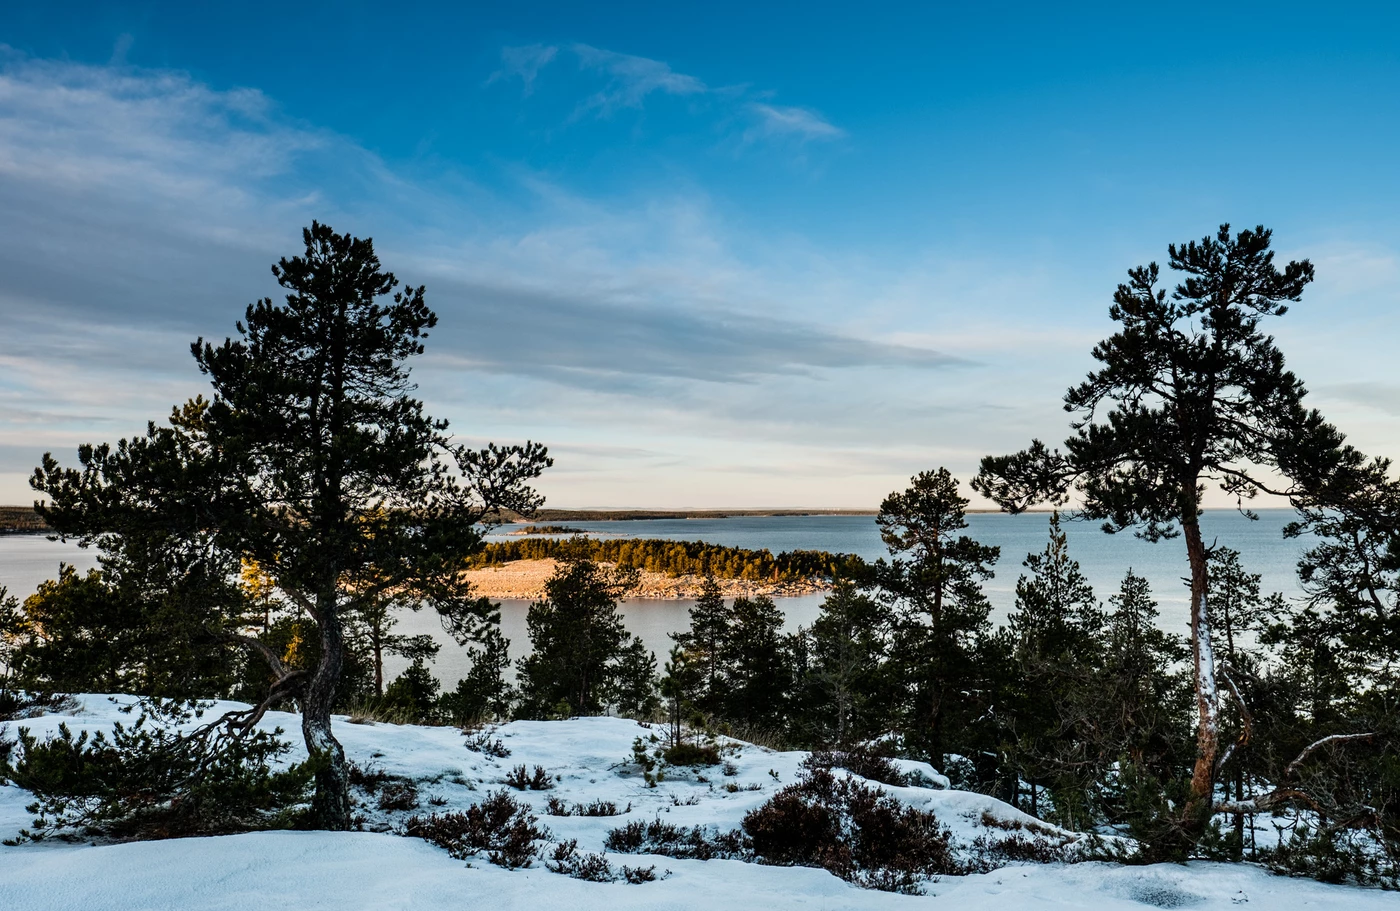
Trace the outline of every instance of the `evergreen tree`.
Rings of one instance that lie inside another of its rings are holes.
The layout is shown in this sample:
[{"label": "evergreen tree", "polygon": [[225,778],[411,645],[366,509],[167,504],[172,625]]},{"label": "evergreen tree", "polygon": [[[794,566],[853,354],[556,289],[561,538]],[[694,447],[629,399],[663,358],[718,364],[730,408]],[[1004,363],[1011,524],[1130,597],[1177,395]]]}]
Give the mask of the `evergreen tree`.
[{"label": "evergreen tree", "polygon": [[[1235,717],[1236,739],[1238,748],[1247,748],[1253,732],[1245,729],[1246,722],[1251,726],[1259,708],[1255,705],[1261,669],[1253,648],[1247,646],[1244,636],[1259,632],[1271,616],[1282,616],[1288,611],[1280,594],[1266,600],[1261,594],[1261,575],[1247,572],[1240,560],[1240,552],[1218,545],[1208,555],[1208,608],[1211,629],[1223,657],[1221,672],[1227,686],[1237,698],[1231,702],[1235,712],[1223,712],[1222,717]],[[1241,749],[1237,749],[1233,766],[1226,774],[1225,786],[1236,801],[1244,801],[1249,775],[1250,757]],[[1229,847],[1237,860],[1244,847],[1244,814],[1234,814],[1234,839]]]},{"label": "evergreen tree", "polygon": [[[1134,527],[1149,541],[1183,534],[1190,571],[1193,671],[1197,700],[1197,751],[1188,800],[1181,809],[1181,852],[1188,851],[1200,838],[1213,811],[1220,752],[1220,701],[1209,622],[1207,549],[1198,522],[1207,481],[1244,501],[1263,491],[1287,495],[1298,505],[1314,501],[1356,466],[1356,455],[1342,446],[1342,435],[1303,405],[1306,389],[1285,367],[1282,353],[1261,327],[1265,317],[1281,316],[1313,278],[1313,266],[1306,260],[1288,263],[1282,270],[1274,266],[1270,232],[1261,227],[1234,234],[1224,224],[1215,236],[1168,248],[1170,266],[1186,276],[1171,295],[1157,287],[1160,275],[1156,262],[1130,271],[1128,283],[1119,285],[1110,312],[1120,330],[1093,349],[1101,367],[1065,396],[1065,408],[1078,415],[1064,453],[1050,450],[1037,440],[1021,454],[985,458],[974,488],[1009,510],[1018,511],[1037,501],[1066,502],[1071,489],[1080,492],[1085,516],[1104,520],[1106,532]],[[1280,488],[1262,468],[1273,469],[1286,480]]]},{"label": "evergreen tree", "polygon": [[1041,785],[1050,785],[1059,820],[1065,824],[1085,820],[1082,796],[1090,782],[1083,753],[1084,725],[1089,721],[1076,712],[1085,702],[1084,689],[1094,686],[1093,673],[1101,658],[1104,615],[1077,562],[1069,558],[1067,540],[1057,512],[1051,516],[1047,546],[1043,552],[1029,554],[1023,564],[1030,573],[1017,579],[1016,604],[1008,619],[1015,675],[1002,716],[1010,729],[1009,746],[1014,770],[1031,785],[1031,813],[1038,816]]},{"label": "evergreen tree", "polygon": [[654,654],[646,648],[639,637],[633,636],[623,647],[617,659],[608,690],[608,698],[619,714],[642,719],[650,719],[659,709],[657,666]]},{"label": "evergreen tree", "polygon": [[406,669],[386,687],[381,702],[383,707],[405,713],[415,722],[430,721],[434,716],[441,684],[431,673],[421,656],[414,659]]},{"label": "evergreen tree", "polygon": [[531,718],[599,714],[620,694],[617,687],[624,674],[636,682],[636,637],[626,632],[617,609],[621,597],[638,583],[636,571],[603,568],[585,559],[561,564],[545,586],[545,598],[532,604],[527,615],[527,625],[533,652],[517,662],[520,697],[519,716]]},{"label": "evergreen tree", "polygon": [[689,610],[690,626],[688,631],[670,636],[682,651],[681,661],[688,668],[694,668],[697,676],[693,685],[687,683],[685,699],[694,709],[714,717],[722,711],[727,692],[724,676],[724,654],[729,645],[731,629],[735,619],[733,609],[727,606],[721,590],[713,577],[707,576],[703,581],[700,596]]},{"label": "evergreen tree", "polygon": [[1189,654],[1185,644],[1156,625],[1159,611],[1147,580],[1129,570],[1110,604],[1106,630],[1104,659],[1083,714],[1094,722],[1088,744],[1098,780],[1098,799],[1108,822],[1124,827],[1139,840],[1147,857],[1175,856],[1180,825],[1170,802],[1185,796],[1189,785],[1179,772],[1190,760],[1190,741],[1185,721],[1190,712],[1191,686],[1181,667]]},{"label": "evergreen tree", "polygon": [[475,722],[488,718],[503,719],[510,717],[515,692],[505,678],[505,673],[510,664],[508,653],[509,643],[497,627],[492,627],[471,652],[472,661],[470,669],[452,692],[446,693],[440,698],[440,709],[449,721],[460,724]]},{"label": "evergreen tree", "polygon": [[725,720],[752,727],[775,728],[782,723],[792,683],[786,640],[782,633],[783,615],[770,597],[761,596],[754,598],[736,598],[731,607],[732,623],[722,654],[726,695],[722,705]]},{"label": "evergreen tree", "polygon": [[273,274],[287,292],[283,305],[266,298],[248,307],[235,340],[191,346],[196,362],[214,386],[213,400],[196,399],[173,411],[169,426],[150,425],[144,437],[79,449],[80,469],[64,469],[47,453],[31,484],[51,500],[35,508],[55,532],[117,552],[125,541],[151,541],[175,564],[215,553],[235,577],[241,559],[254,561],[307,619],[317,641],[315,667],[293,670],[262,642],[241,633],[240,616],[214,618],[213,629],[266,660],[275,677],[266,699],[249,713],[254,719],[275,702],[295,693],[302,712],[302,733],[317,776],[313,810],[320,826],[344,830],[352,824],[347,762],[330,724],[347,661],[346,623],[360,605],[394,591],[431,605],[458,639],[478,637],[495,617],[489,602],[475,597],[458,570],[481,542],[476,523],[504,508],[528,514],[541,502],[526,485],[550,463],[539,445],[471,451],[450,442],[446,423],[427,416],[413,392],[406,363],[423,350],[423,340],[437,322],[421,287],[395,291],[399,281],[382,268],[371,243],[314,223],[302,233],[306,252],[274,265]]},{"label": "evergreen tree", "polygon": [[892,640],[892,617],[888,605],[860,591],[851,580],[839,580],[822,604],[818,618],[800,635],[806,659],[803,663],[803,712],[808,740],[822,746],[846,747],[889,729],[891,689],[888,664]]},{"label": "evergreen tree", "polygon": [[897,609],[893,654],[895,673],[907,683],[901,727],[907,749],[928,756],[935,764],[942,765],[949,733],[954,733],[964,749],[970,745],[967,728],[985,701],[978,661],[978,649],[987,633],[990,606],[980,589],[980,582],[989,577],[1000,549],[982,545],[966,535],[953,536],[966,526],[965,513],[968,500],[959,494],[957,482],[945,468],[916,475],[907,490],[890,494],[883,502],[877,520],[883,540],[894,557],[890,563],[880,562],[876,569],[883,595]]},{"label": "evergreen tree", "polygon": [[55,692],[117,692],[178,698],[221,696],[233,680],[234,657],[199,622],[213,615],[215,605],[237,603],[237,591],[224,580],[207,578],[196,565],[179,579],[163,578],[163,584],[150,584],[159,571],[156,567],[115,576],[112,568],[119,561],[108,561],[108,567],[80,575],[69,565],[60,566],[59,579],[42,582],[35,594],[26,599],[13,627],[11,660],[20,683],[27,688]]},{"label": "evergreen tree", "polygon": [[694,659],[694,654],[679,644],[672,646],[659,686],[660,694],[665,701],[671,744],[683,743],[685,724],[698,725],[706,722],[706,715],[699,710],[697,700],[703,692],[706,679],[706,667]]}]

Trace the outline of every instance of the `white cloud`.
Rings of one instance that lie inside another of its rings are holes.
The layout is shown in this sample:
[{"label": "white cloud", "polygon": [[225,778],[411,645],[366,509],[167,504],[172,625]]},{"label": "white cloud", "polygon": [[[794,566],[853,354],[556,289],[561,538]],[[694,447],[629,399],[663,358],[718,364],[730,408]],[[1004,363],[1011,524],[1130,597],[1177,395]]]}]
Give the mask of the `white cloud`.
[{"label": "white cloud", "polygon": [[512,77],[521,79],[523,85],[523,95],[528,96],[533,92],[535,80],[542,69],[556,58],[558,47],[539,44],[532,44],[524,46],[506,47],[501,50],[502,68],[493,73],[487,80],[488,85],[497,81]]},{"label": "white cloud", "polygon": [[704,94],[707,90],[705,84],[696,77],[674,71],[668,64],[658,60],[615,52],[579,43],[573,47],[583,67],[604,73],[610,78],[607,86],[587,99],[579,109],[579,114],[596,109],[600,116],[606,116],[623,107],[640,108],[646,96],[656,92],[680,96]]},{"label": "white cloud", "polygon": [[745,139],[751,141],[758,138],[790,136],[803,140],[829,140],[844,137],[846,132],[828,121],[818,113],[806,108],[777,106],[761,103],[750,103],[747,109],[756,117],[757,123],[746,132]]}]

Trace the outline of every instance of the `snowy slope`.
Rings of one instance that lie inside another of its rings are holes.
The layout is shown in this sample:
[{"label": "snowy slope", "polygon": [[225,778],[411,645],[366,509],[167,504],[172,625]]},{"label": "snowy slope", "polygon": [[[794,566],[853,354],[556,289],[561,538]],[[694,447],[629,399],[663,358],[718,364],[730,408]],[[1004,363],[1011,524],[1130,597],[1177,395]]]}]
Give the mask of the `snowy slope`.
[{"label": "snowy slope", "polygon": [[[925,896],[901,896],[859,889],[821,870],[764,866],[732,860],[699,861],[611,854],[614,864],[655,865],[663,880],[641,885],[581,882],[541,868],[507,871],[478,860],[467,865],[424,841],[374,831],[355,833],[273,833],[99,846],[48,843],[0,848],[0,909],[62,909],[374,908],[459,909],[489,901],[494,911],[558,907],[586,909],[907,908],[1009,909],[1186,907],[1199,908],[1400,908],[1400,895],[1284,879],[1244,865],[1194,864],[1183,866],[1023,865],[930,883]],[[512,767],[543,765],[557,782],[549,792],[511,792],[531,804],[557,840],[578,839],[580,850],[601,851],[607,831],[635,819],[735,829],[745,813],[795,779],[805,752],[780,753],[737,743],[730,777],[717,768],[677,773],[650,789],[630,759],[633,739],[652,735],[651,728],[623,719],[589,718],[555,722],[513,722],[495,731],[512,755],[498,759],[467,749],[457,729],[339,723],[336,731],[354,762],[418,781],[423,813],[459,810],[498,788]],[[1005,804],[979,794],[921,788],[886,788],[910,804],[933,810],[963,847],[980,835],[1002,833],[982,825],[983,814],[1008,822],[1033,820]],[[106,697],[88,696],[77,714],[47,716],[22,722],[40,736],[66,721],[72,728],[99,730],[124,717]],[[631,812],[615,817],[549,817],[545,809],[549,796],[574,804],[608,799]],[[0,787],[0,836],[10,837],[29,821],[26,792]],[[368,829],[389,829],[412,813],[387,813],[367,804],[362,807]],[[266,724],[296,732],[296,716],[273,715]]]}]

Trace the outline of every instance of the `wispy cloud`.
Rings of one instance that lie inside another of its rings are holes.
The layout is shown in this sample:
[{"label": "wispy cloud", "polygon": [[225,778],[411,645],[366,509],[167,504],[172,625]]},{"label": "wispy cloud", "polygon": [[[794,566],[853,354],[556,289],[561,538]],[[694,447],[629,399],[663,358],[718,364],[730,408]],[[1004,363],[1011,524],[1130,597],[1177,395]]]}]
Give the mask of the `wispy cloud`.
[{"label": "wispy cloud", "polygon": [[[277,291],[267,264],[296,249],[298,228],[314,217],[376,239],[382,259],[406,281],[425,283],[442,321],[417,372],[426,398],[461,429],[508,439],[543,435],[577,453],[579,470],[589,468],[588,445],[654,448],[675,455],[648,465],[682,465],[718,438],[744,439],[725,464],[766,458],[803,437],[869,440],[875,423],[893,424],[918,377],[952,377],[980,370],[938,344],[936,333],[905,341],[853,318],[847,295],[870,294],[819,251],[753,258],[752,241],[738,241],[700,197],[589,200],[541,178],[515,177],[533,203],[492,203],[508,220],[478,221],[442,187],[406,180],[347,139],[289,119],[256,90],[217,91],[181,73],[10,58],[0,64],[0,312],[0,443],[1,500],[28,498],[17,470],[42,450],[130,434],[203,386],[186,349],[194,335],[221,338],[248,301]],[[704,87],[692,77],[601,53],[594,59],[615,83],[616,104]],[[596,498],[618,500],[606,472],[592,472]],[[903,377],[884,385],[840,380],[858,375]]]},{"label": "wispy cloud", "polygon": [[606,116],[623,107],[640,108],[645,98],[655,92],[680,96],[705,94],[708,88],[700,79],[674,70],[664,62],[649,58],[625,54],[577,43],[573,48],[583,68],[598,71],[608,75],[608,84],[581,104],[579,113],[595,110],[602,116]]},{"label": "wispy cloud", "polygon": [[807,108],[778,106],[761,103],[750,103],[747,108],[757,121],[745,134],[746,140],[775,137],[794,137],[800,140],[830,140],[844,137],[846,132],[830,123],[820,114]]},{"label": "wispy cloud", "polygon": [[[744,144],[767,140],[835,140],[845,137],[847,132],[829,121],[822,113],[807,107],[777,105],[769,102],[772,92],[755,92],[749,85],[713,87],[695,75],[677,71],[665,61],[578,43],[570,46],[582,72],[602,77],[605,84],[579,102],[570,118],[575,121],[589,115],[607,119],[623,109],[642,110],[651,96],[704,98],[708,103],[700,109],[736,123],[750,123],[741,136]],[[509,78],[521,79],[526,97],[532,93],[536,79],[542,69],[557,58],[558,46],[534,44],[501,49],[502,67],[487,80],[487,85]]]},{"label": "wispy cloud", "polygon": [[1363,382],[1348,383],[1327,385],[1319,388],[1319,393],[1325,396],[1379,411],[1392,416],[1400,417],[1400,384],[1380,382]]},{"label": "wispy cloud", "polygon": [[523,46],[506,47],[501,50],[502,67],[491,75],[487,81],[488,85],[507,78],[519,78],[523,84],[523,95],[528,96],[533,92],[535,80],[540,72],[557,57],[558,47],[539,44],[532,44]]}]

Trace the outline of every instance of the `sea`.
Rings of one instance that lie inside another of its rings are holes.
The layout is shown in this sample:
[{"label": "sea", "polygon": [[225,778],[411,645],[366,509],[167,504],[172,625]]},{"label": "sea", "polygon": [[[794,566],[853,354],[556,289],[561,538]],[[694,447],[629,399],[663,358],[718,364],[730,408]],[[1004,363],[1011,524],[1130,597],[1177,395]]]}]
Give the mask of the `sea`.
[{"label": "sea", "polygon": [[[598,537],[685,540],[768,551],[815,550],[855,554],[869,561],[887,555],[873,516],[809,515],[791,516],[568,522],[568,526]],[[1108,601],[1128,569],[1148,579],[1161,609],[1160,624],[1169,631],[1184,633],[1189,622],[1186,547],[1180,538],[1152,544],[1125,532],[1109,535],[1092,522],[1064,521],[1069,550],[1102,601]],[[1290,598],[1301,597],[1295,564],[1309,544],[1307,538],[1287,539],[1281,532],[1294,513],[1282,510],[1260,510],[1255,521],[1234,510],[1209,510],[1201,517],[1205,540],[1238,550],[1248,571],[1260,574],[1264,594],[1279,592]],[[1003,622],[1014,605],[1015,586],[1027,554],[1044,550],[1050,515],[1043,513],[1020,514],[976,513],[968,515],[966,535],[1001,549],[995,575],[983,586],[993,607],[992,622]],[[97,564],[96,552],[38,535],[0,535],[0,585],[22,598],[34,592],[42,581],[56,577],[61,562],[83,571]],[[671,645],[670,634],[687,628],[691,600],[629,599],[620,607],[626,624],[663,662]],[[397,633],[428,633],[443,644],[433,670],[445,687],[452,688],[470,667],[469,654],[446,635],[433,611],[403,614]],[[525,618],[530,604],[525,600],[501,600],[502,629],[516,658],[528,652]],[[777,599],[790,631],[809,624],[818,616],[823,593]],[[386,659],[386,677],[400,672],[404,662]]]}]

